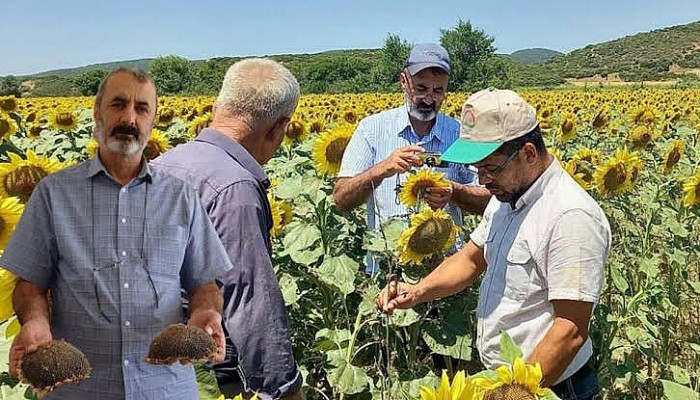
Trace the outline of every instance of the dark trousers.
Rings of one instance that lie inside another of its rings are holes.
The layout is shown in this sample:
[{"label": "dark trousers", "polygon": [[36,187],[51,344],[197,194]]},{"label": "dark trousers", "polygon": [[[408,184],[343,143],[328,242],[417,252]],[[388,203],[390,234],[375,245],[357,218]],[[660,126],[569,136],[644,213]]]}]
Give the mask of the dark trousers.
[{"label": "dark trousers", "polygon": [[587,364],[586,364],[573,375],[565,380],[551,387],[555,394],[563,400],[591,400],[597,397],[599,390],[597,377],[594,370]]}]

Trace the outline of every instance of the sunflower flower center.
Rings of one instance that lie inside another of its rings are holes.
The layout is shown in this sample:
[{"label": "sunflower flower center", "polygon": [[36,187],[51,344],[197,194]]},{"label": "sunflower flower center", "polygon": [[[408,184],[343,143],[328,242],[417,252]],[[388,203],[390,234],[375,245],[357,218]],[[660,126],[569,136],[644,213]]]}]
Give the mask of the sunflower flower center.
[{"label": "sunflower flower center", "polygon": [[326,158],[329,163],[339,163],[342,161],[342,157],[350,138],[342,137],[344,138],[338,138],[329,143],[325,150],[325,154]]},{"label": "sunflower flower center", "polygon": [[483,399],[486,400],[536,400],[536,396],[531,392],[525,386],[518,383],[513,383],[504,385],[486,392]]},{"label": "sunflower flower center", "polygon": [[609,169],[606,173],[604,177],[604,185],[606,189],[610,190],[614,190],[624,183],[627,177],[623,165],[617,165],[614,167]]},{"label": "sunflower flower center", "polygon": [[0,108],[5,111],[10,112],[15,111],[17,108],[17,102],[15,98],[13,97],[9,97],[2,99],[0,102]]},{"label": "sunflower flower center", "polygon": [[157,157],[161,154],[163,153],[163,149],[161,147],[156,141],[150,140],[149,141],[144,149],[143,153],[147,160],[151,160]]},{"label": "sunflower flower center", "polygon": [[562,123],[561,128],[562,132],[564,135],[568,135],[569,134],[573,131],[574,125],[573,121],[569,119],[567,119]]},{"label": "sunflower flower center", "polygon": [[48,174],[44,169],[34,166],[22,166],[7,174],[3,183],[5,190],[9,196],[17,196],[23,203],[27,202],[38,182]]},{"label": "sunflower flower center", "polygon": [[674,147],[669,154],[666,163],[666,168],[670,168],[674,166],[679,162],[681,155],[680,149],[678,147]]},{"label": "sunflower flower center", "polygon": [[0,136],[3,136],[9,132],[10,132],[10,128],[11,129],[9,121],[8,121],[4,119],[0,119]]},{"label": "sunflower flower center", "polygon": [[68,112],[61,112],[57,114],[55,119],[57,124],[61,126],[71,126],[74,122],[74,120],[72,114]]},{"label": "sunflower flower center", "polygon": [[408,247],[416,253],[423,255],[431,254],[442,249],[449,238],[452,231],[452,225],[451,221],[445,219],[431,218],[419,225],[416,229],[414,234],[410,238],[408,242]]},{"label": "sunflower flower center", "polygon": [[290,122],[286,131],[286,136],[289,138],[293,139],[297,139],[303,135],[304,128],[301,122],[297,121],[293,121],[291,122]]}]

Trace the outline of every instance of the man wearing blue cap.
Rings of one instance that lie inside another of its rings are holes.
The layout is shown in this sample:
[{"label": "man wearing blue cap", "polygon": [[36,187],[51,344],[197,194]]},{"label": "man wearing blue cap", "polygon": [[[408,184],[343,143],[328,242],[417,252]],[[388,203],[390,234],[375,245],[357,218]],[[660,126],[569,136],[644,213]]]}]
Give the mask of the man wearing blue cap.
[{"label": "man wearing blue cap", "polygon": [[478,168],[479,179],[493,196],[478,227],[471,233],[469,242],[458,252],[444,261],[430,274],[416,284],[390,283],[377,298],[377,307],[388,313],[461,292],[483,274],[476,313],[478,320],[476,345],[486,368],[493,369],[506,362],[500,358],[500,331],[506,331],[519,345],[527,362],[542,365],[542,386],[549,386],[561,399],[592,399],[598,391],[597,379],[588,362],[594,352],[588,330],[592,312],[600,297],[604,264],[610,248],[611,234],[607,219],[599,205],[573,179],[546,150],[536,118],[535,110],[513,91],[486,89],[471,96],[464,105],[461,117],[461,137],[441,156],[448,161],[472,165]]},{"label": "man wearing blue cap", "polygon": [[[342,211],[350,210],[366,202],[368,208],[367,217],[368,228],[374,229],[389,218],[407,216],[407,209],[397,201],[397,188],[406,180],[408,170],[423,165],[419,153],[443,153],[459,137],[459,126],[458,121],[438,112],[446,96],[450,69],[449,56],[444,48],[436,44],[418,44],[412,48],[399,80],[404,96],[404,106],[381,112],[361,120],[345,151],[333,194],[336,207]],[[435,169],[446,174],[452,185],[447,188],[426,188],[425,201],[433,209],[443,208],[451,215],[458,226],[462,224],[462,210],[480,214],[484,209],[490,196],[487,190],[476,185],[476,175],[467,166],[458,164],[441,164]],[[367,259],[366,271],[369,275],[378,271],[376,259],[370,254]]]}]

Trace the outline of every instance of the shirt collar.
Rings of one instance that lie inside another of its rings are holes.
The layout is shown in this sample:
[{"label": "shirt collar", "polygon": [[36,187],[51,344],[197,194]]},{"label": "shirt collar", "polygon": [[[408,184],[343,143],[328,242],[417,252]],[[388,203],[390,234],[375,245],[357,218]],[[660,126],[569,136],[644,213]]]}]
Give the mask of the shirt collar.
[{"label": "shirt collar", "polygon": [[518,210],[527,205],[532,203],[544,193],[552,180],[559,176],[564,171],[557,159],[554,157],[551,163],[530,187],[516,202],[514,210]]},{"label": "shirt collar", "polygon": [[[445,116],[438,112],[436,116],[435,122],[428,134],[421,139],[422,142],[430,142],[433,138],[437,138],[440,142],[445,143],[450,139],[443,136],[448,133],[444,130],[445,120]],[[415,133],[411,124],[410,123],[409,115],[404,104],[404,106],[400,107],[401,111],[397,120],[397,134],[400,135],[405,132],[411,132]]]},{"label": "shirt collar", "polygon": [[266,174],[261,166],[244,147],[237,142],[222,133],[210,128],[205,128],[200,133],[195,140],[201,142],[209,143],[225,151],[245,169],[253,175],[257,181],[261,183],[265,188],[269,188],[270,182]]},{"label": "shirt collar", "polygon": [[[101,162],[98,151],[93,158],[87,161],[88,163],[88,169],[87,178],[91,178],[102,172],[107,176],[111,177],[103,163]],[[142,155],[140,170],[136,178],[140,180],[146,180],[152,183],[153,175],[153,171]]]}]

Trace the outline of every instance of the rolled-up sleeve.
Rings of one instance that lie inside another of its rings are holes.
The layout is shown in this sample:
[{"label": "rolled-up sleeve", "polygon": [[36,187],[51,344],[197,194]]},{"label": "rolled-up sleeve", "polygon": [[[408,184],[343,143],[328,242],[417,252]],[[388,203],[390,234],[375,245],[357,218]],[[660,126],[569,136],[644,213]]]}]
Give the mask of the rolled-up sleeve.
[{"label": "rolled-up sleeve", "polygon": [[0,259],[1,266],[21,278],[43,288],[49,288],[54,278],[54,274],[58,253],[50,205],[49,187],[46,179],[39,182],[28,202],[20,219]]},{"label": "rolled-up sleeve", "polygon": [[552,229],[546,259],[549,295],[549,300],[571,300],[597,303],[601,292],[603,272],[610,244],[609,232],[606,230],[607,224],[598,220],[583,210],[571,210],[563,214]]},{"label": "rolled-up sleeve", "polygon": [[222,277],[224,288],[224,324],[239,355],[239,363],[248,384],[275,398],[286,393],[297,390],[301,381],[293,355],[288,326],[287,314],[279,283],[272,267],[268,247],[269,243],[265,215],[267,205],[261,197],[262,193],[254,182],[244,181],[232,185],[218,195],[212,206],[209,214],[235,268]]}]

